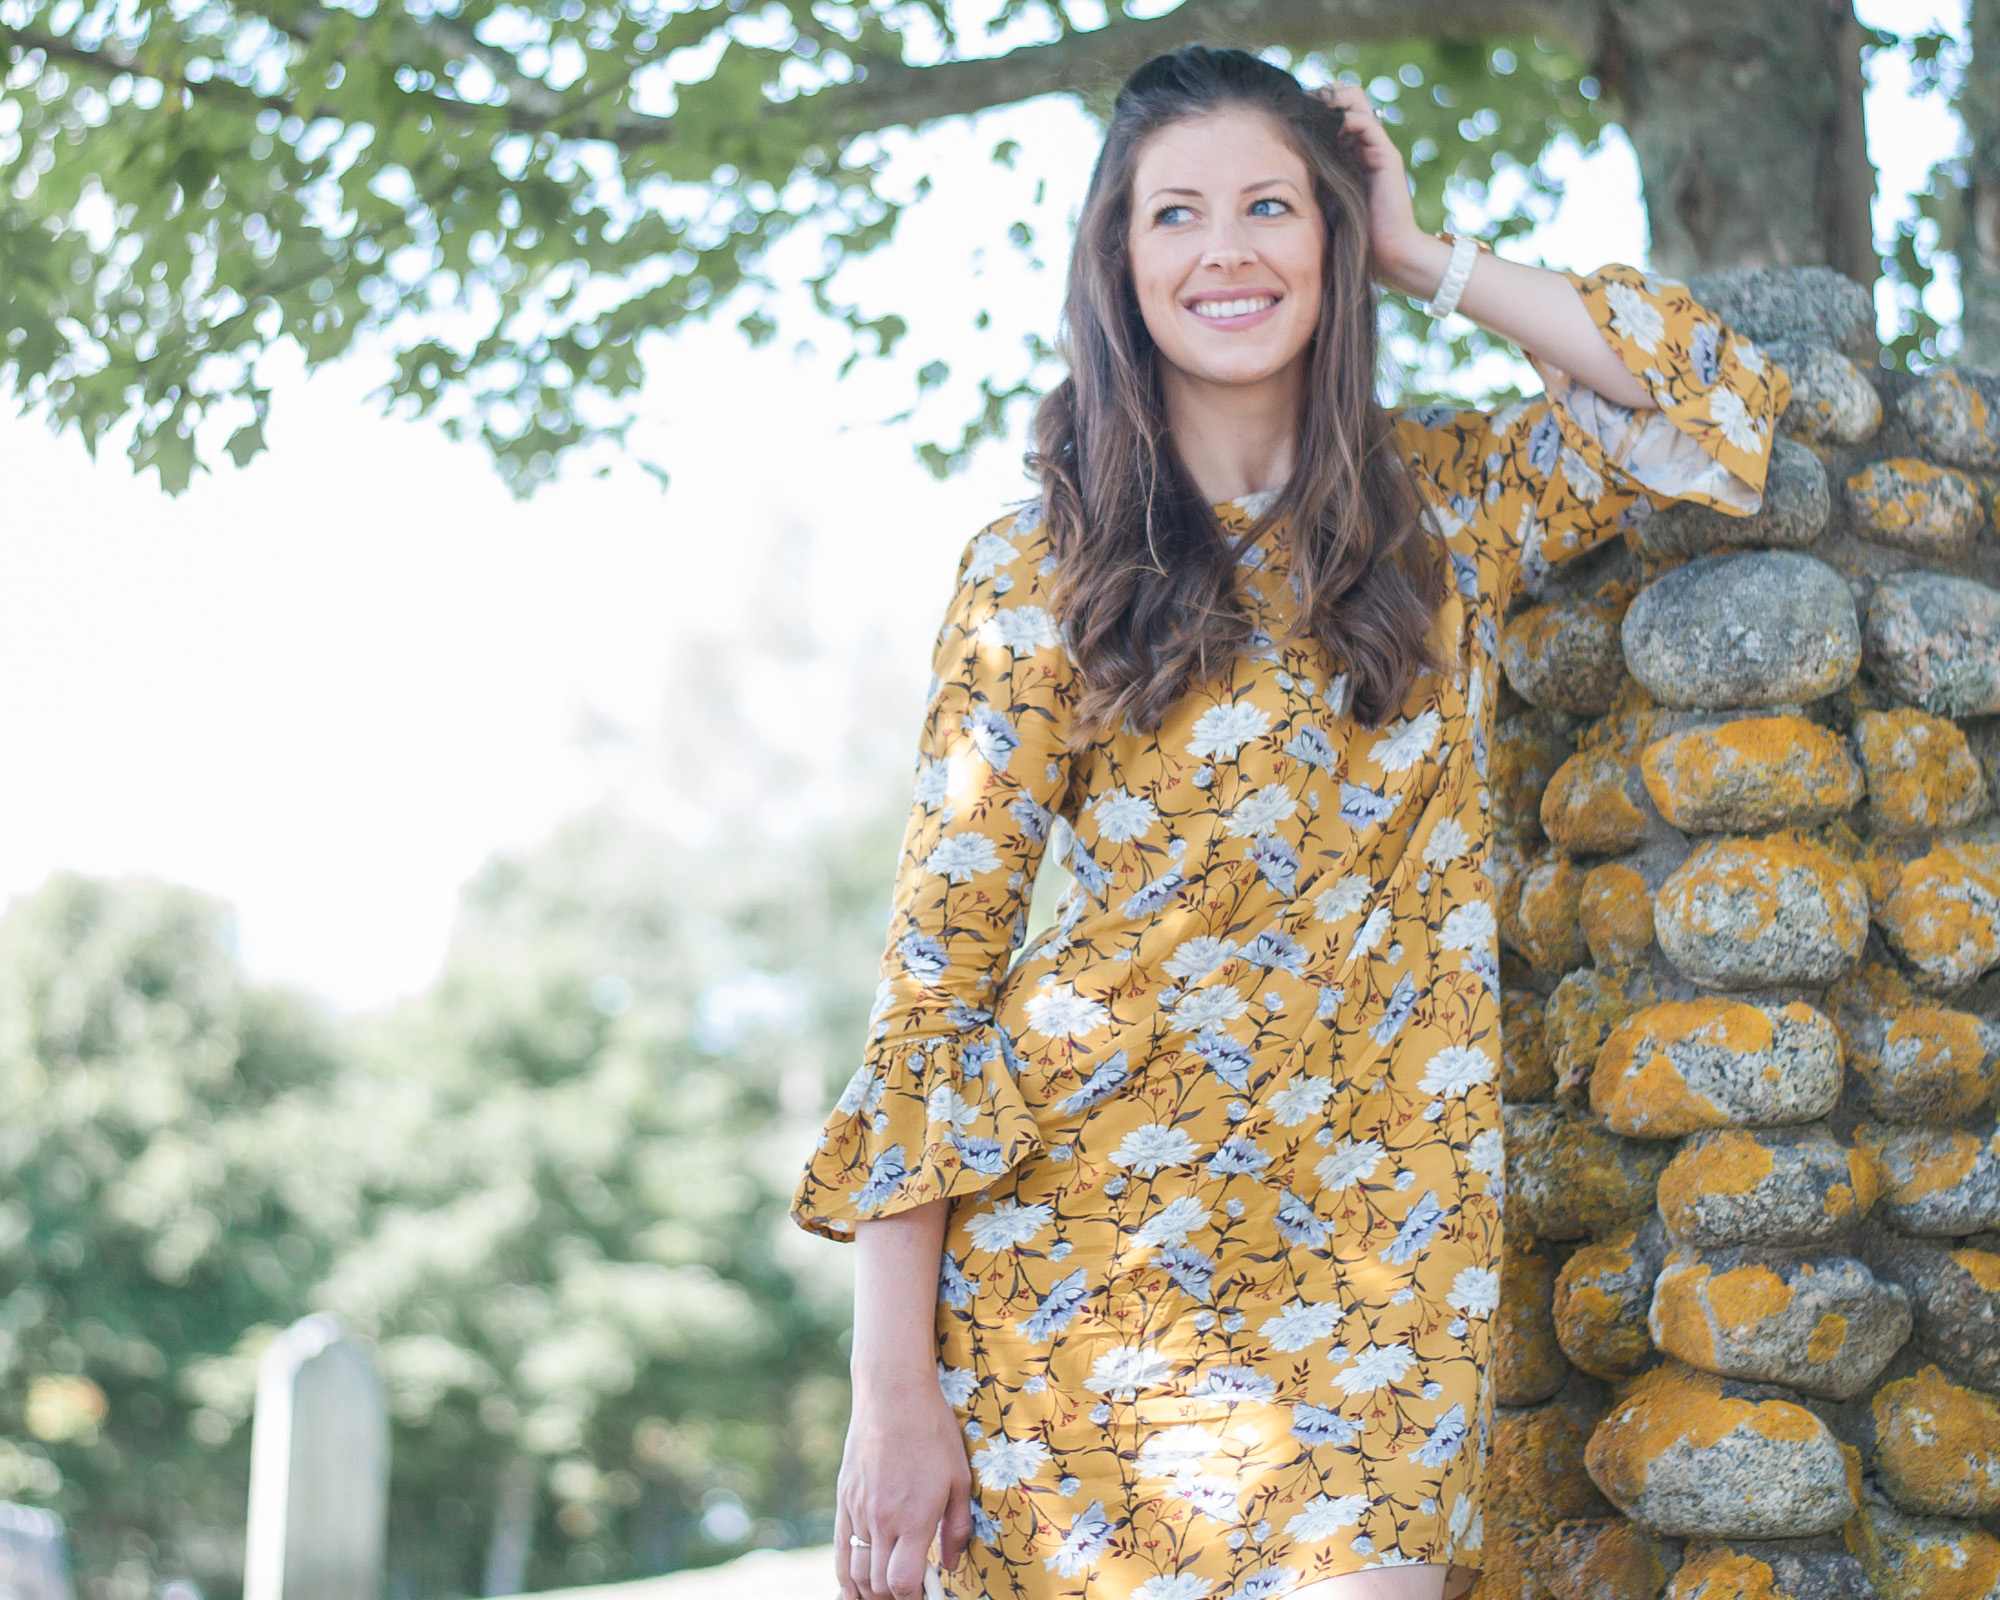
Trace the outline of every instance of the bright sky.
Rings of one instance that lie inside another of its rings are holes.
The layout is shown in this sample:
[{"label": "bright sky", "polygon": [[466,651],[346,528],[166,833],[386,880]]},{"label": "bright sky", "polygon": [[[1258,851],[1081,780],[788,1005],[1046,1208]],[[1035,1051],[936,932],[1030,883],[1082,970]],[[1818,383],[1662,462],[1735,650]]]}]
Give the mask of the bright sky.
[{"label": "bright sky", "polygon": [[[385,421],[365,402],[375,371],[362,359],[312,377],[276,371],[271,453],[168,500],[111,454],[98,464],[32,419],[0,422],[0,894],[25,892],[57,870],[149,874],[196,886],[236,906],[242,955],[254,972],[363,1008],[424,986],[446,948],[460,884],[495,851],[532,845],[574,812],[610,797],[658,801],[659,771],[646,758],[664,723],[682,728],[701,641],[768,633],[773,615],[813,637],[810,657],[765,674],[759,739],[844,740],[861,727],[912,732],[936,619],[963,540],[1022,491],[1017,445],[987,447],[969,472],[940,486],[915,466],[908,429],[873,425],[904,405],[907,364],[835,380],[832,359],[779,344],[752,353],[729,328],[703,328],[657,347],[638,448],[674,470],[665,496],[635,466],[559,482],[523,506],[510,501],[476,447],[453,445],[428,424]],[[855,277],[870,306],[910,316],[913,348],[972,372],[1009,354],[963,329],[979,294],[1007,329],[1053,329],[1060,228],[1044,229],[1048,265],[1037,271],[1002,239],[1039,176],[1050,182],[1040,214],[1059,224],[1081,192],[1093,131],[1073,108],[1042,104],[935,130],[904,158],[938,180],[897,245]],[[1630,150],[1614,138],[1596,158],[1572,160],[1563,210],[1531,245],[1550,264],[1584,267],[1643,255],[1644,230]],[[1895,69],[1879,73],[1868,107],[1885,227],[1958,132],[1937,99],[1913,100]],[[1923,25],[1917,0],[1872,0],[1863,18],[1906,30]],[[992,167],[986,152],[1009,135],[1024,146],[1017,177]],[[722,760],[732,731],[712,715],[705,725]]]}]

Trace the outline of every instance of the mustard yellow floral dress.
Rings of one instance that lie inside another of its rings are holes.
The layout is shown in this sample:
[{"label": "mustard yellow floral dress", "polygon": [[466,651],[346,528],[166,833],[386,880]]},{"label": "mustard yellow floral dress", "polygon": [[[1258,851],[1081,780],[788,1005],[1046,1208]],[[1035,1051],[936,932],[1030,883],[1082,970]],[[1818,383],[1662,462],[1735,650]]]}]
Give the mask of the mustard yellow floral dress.
[{"label": "mustard yellow floral dress", "polygon": [[[1614,267],[1577,282],[1598,323],[1661,408],[1635,415],[1548,371],[1549,395],[1502,412],[1415,410],[1397,421],[1455,580],[1438,621],[1452,670],[1420,680],[1396,719],[1371,732],[1346,715],[1346,680],[1316,647],[1289,639],[1294,606],[1279,529],[1243,546],[1239,584],[1258,632],[1228,678],[1191,692],[1159,728],[1065,749],[1080,686],[1053,608],[1054,557],[1032,510],[997,522],[970,543],[941,641],[866,1061],[834,1109],[795,1196],[795,1219],[828,1237],[942,1196],[952,1198],[936,1322],[942,1389],[963,1420],[975,1482],[975,1537],[946,1592],[986,1600],[1258,1600],[1371,1565],[1480,1561],[1491,1317],[1497,1302],[1502,1184],[1498,963],[1485,778],[1500,612],[1523,566],[1584,550],[1670,498],[1753,511],[1788,388],[1780,372],[1671,282]],[[1076,879],[1053,926],[1013,963],[1036,867],[1052,847]],[[1220,508],[1228,532],[1247,534],[1255,506]]]}]

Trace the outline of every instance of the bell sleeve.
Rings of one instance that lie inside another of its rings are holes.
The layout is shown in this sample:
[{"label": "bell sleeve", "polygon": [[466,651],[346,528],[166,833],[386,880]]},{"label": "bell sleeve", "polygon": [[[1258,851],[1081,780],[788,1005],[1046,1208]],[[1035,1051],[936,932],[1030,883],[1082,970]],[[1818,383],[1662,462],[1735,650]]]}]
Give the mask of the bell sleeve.
[{"label": "bell sleeve", "polygon": [[1677,501],[1701,504],[1728,515],[1747,516],[1759,509],[1773,443],[1775,422],[1790,400],[1790,382],[1770,358],[1701,305],[1684,284],[1619,265],[1588,275],[1569,274],[1606,341],[1651,394],[1657,410],[1632,410],[1607,399],[1556,367],[1537,361],[1546,394],[1496,420],[1509,480],[1528,485],[1529,502],[1511,524],[1519,559],[1528,571],[1571,557],[1620,531],[1633,516]]},{"label": "bell sleeve", "polygon": [[1053,553],[1030,513],[994,524],[973,540],[960,564],[957,587],[938,640],[931,693],[920,740],[913,807],[904,836],[888,936],[863,1061],[829,1116],[795,1192],[791,1215],[802,1228],[831,1238],[852,1239],[856,1224],[985,1187],[1042,1146],[1035,1117],[1018,1089],[1013,1044],[994,1020],[995,997],[1024,931],[1034,879],[1071,772],[1068,742],[1078,696],[1077,671],[1062,640],[1052,602]]}]

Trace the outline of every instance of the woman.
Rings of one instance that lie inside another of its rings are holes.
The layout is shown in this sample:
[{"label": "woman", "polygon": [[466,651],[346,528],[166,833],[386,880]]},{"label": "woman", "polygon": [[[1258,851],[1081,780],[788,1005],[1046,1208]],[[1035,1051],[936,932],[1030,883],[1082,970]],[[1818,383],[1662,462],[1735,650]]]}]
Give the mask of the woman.
[{"label": "woman", "polygon": [[[1041,503],[973,539],[944,628],[868,1057],[829,1121],[794,1203],[802,1226],[858,1243],[853,1402],[836,1529],[845,1596],[917,1596],[935,1540],[946,1594],[1004,1600],[1428,1600],[1461,1592],[1479,1566],[1501,1204],[1498,966],[1484,781],[1500,612],[1523,568],[1584,550],[1668,499],[1754,511],[1786,380],[1676,286],[1618,267],[1584,279],[1508,263],[1418,231],[1399,156],[1357,88],[1317,99],[1252,55],[1190,47],[1143,65],[1121,91],[1080,222],[1065,306],[1071,373],[1035,420]],[[1462,311],[1538,360],[1549,395],[1499,414],[1378,408],[1372,280]],[[1039,859],[1051,841],[1075,878],[1054,926],[1010,967]]]}]

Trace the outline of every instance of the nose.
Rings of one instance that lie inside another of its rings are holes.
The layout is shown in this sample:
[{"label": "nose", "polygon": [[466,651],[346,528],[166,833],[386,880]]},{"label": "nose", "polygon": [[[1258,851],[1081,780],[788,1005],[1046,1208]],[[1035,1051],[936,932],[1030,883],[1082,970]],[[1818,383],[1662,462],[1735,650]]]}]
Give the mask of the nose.
[{"label": "nose", "polygon": [[1247,265],[1254,260],[1254,252],[1240,220],[1226,215],[1215,222],[1207,240],[1201,260],[1201,265],[1226,271]]}]

